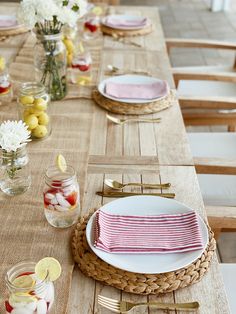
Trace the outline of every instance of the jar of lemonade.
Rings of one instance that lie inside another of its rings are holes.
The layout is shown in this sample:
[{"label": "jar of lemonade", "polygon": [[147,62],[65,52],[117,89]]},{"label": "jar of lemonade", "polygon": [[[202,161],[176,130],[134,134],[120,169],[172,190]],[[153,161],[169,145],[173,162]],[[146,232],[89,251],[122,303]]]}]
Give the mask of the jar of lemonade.
[{"label": "jar of lemonade", "polygon": [[54,286],[52,281],[50,281],[46,278],[43,280],[38,278],[35,272],[36,263],[27,261],[16,264],[6,273],[5,279],[8,292],[7,297],[5,301],[5,308],[7,314],[45,314],[49,314],[54,301]]},{"label": "jar of lemonade", "polygon": [[10,102],[12,99],[13,93],[12,88],[12,84],[8,70],[5,63],[5,59],[4,58],[0,56],[0,102],[4,103],[5,102]]},{"label": "jar of lemonade", "polygon": [[63,172],[55,166],[50,166],[47,170],[45,174],[45,186],[43,195],[44,199],[44,210],[45,216],[47,220],[52,226],[60,228],[67,228],[76,223],[79,216],[80,210],[79,183],[78,185],[75,171],[72,166],[68,165]]},{"label": "jar of lemonade", "polygon": [[46,91],[45,87],[41,83],[31,82],[23,83],[20,89],[18,100],[19,115],[19,119],[22,119],[26,124],[31,132],[31,138],[34,140],[39,140],[44,139],[50,135],[51,131],[51,121],[49,113],[50,98],[48,93]]}]

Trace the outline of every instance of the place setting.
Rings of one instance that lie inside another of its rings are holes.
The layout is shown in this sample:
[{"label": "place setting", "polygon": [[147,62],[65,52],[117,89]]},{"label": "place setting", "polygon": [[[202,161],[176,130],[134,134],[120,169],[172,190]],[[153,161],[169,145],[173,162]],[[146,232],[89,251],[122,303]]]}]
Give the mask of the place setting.
[{"label": "place setting", "polygon": [[172,105],[172,103],[175,98],[173,91],[171,90],[167,81],[147,75],[135,74],[125,74],[123,75],[119,75],[102,80],[98,85],[97,89],[93,90],[92,96],[96,103],[103,108],[114,113],[135,115],[142,114],[148,114],[157,112],[165,109]]},{"label": "place setting", "polygon": [[[80,269],[85,275],[93,278],[103,283],[128,292],[143,295],[157,294],[169,292],[188,286],[200,281],[209,268],[211,259],[215,248],[215,241],[209,227],[195,210],[175,200],[146,194],[120,198],[110,202],[97,209],[92,209],[86,216],[82,217],[75,230],[72,241],[72,250],[74,258]],[[148,303],[132,304],[98,295],[98,303],[116,313],[127,313],[135,306],[148,306]],[[199,303],[192,299],[184,304],[151,304],[149,305],[160,309],[179,310],[191,309],[195,310],[199,307]],[[106,178],[105,184],[113,189],[122,190],[126,185],[143,186],[134,182],[125,184]],[[166,189],[170,188],[170,183],[163,184],[143,184],[148,188],[161,188]]]},{"label": "place setting", "polygon": [[129,14],[110,14],[112,15],[108,15],[101,20],[101,31],[106,34],[111,36],[124,37],[143,35],[150,34],[148,33],[152,32],[153,28],[151,21],[147,18],[142,16],[138,16]]},{"label": "place setting", "polygon": [[28,29],[23,25],[25,24],[20,23],[17,18],[16,15],[10,15],[0,14],[0,34],[1,40],[8,38],[7,37],[7,36],[20,34],[28,31]]}]

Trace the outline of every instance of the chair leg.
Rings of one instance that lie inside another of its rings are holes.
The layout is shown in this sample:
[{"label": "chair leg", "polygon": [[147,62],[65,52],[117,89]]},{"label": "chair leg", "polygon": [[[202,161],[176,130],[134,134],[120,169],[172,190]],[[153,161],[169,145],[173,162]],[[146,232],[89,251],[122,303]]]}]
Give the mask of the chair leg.
[{"label": "chair leg", "polygon": [[228,132],[235,132],[236,130],[236,126],[234,125],[228,125]]},{"label": "chair leg", "polygon": [[215,228],[213,229],[214,235],[214,237],[216,241],[217,241],[221,233],[222,229],[220,228]]}]

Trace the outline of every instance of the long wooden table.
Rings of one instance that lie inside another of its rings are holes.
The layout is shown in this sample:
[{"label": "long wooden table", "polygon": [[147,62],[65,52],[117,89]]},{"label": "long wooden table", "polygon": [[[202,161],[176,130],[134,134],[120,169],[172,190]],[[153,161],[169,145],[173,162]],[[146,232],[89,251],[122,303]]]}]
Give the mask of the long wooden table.
[{"label": "long wooden table", "polygon": [[[55,117],[60,116],[60,123],[55,124],[57,132],[52,134],[53,140],[37,143],[30,146],[32,157],[39,147],[44,153],[63,150],[72,162],[76,164],[76,158],[81,151],[83,157],[79,159],[81,164],[76,165],[82,177],[87,171],[87,178],[85,187],[81,182],[84,199],[81,214],[85,214],[90,208],[98,207],[112,200],[95,195],[96,190],[104,190],[104,178],[112,178],[125,182],[132,181],[153,183],[162,182],[172,182],[171,192],[175,192],[177,200],[182,202],[196,210],[202,217],[206,218],[204,207],[183,122],[179,105],[177,101],[168,109],[156,114],[148,115],[152,117],[162,117],[162,122],[158,124],[134,123],[121,126],[113,124],[106,119],[106,112],[95,105],[93,100],[63,100],[64,105],[54,109]],[[199,313],[216,314],[229,313],[229,310],[216,256],[214,256],[209,272],[198,284],[161,296],[151,296],[147,297],[129,294],[102,284],[86,277],[75,267],[73,274],[68,313],[73,314],[95,314],[102,313],[111,313],[97,304],[97,295],[100,294],[117,299],[140,301],[184,302],[192,300],[199,301],[201,306]],[[157,7],[127,7],[121,6],[110,8],[110,12],[141,14],[148,17],[152,20],[154,27],[153,33],[144,37],[133,38],[133,40],[142,45],[142,49],[116,41],[110,37],[105,36],[102,41],[102,53],[98,81],[105,77],[105,71],[109,63],[116,66],[149,71],[154,75],[167,80],[171,87],[174,88],[174,84]],[[82,142],[74,151],[72,141],[68,141],[63,132],[64,122],[66,122],[67,132],[70,132],[70,120],[74,125],[73,113],[68,115],[68,110],[74,111],[76,107],[76,112],[81,112],[83,123],[78,128],[78,132],[70,135]],[[10,38],[0,44],[0,49],[11,51],[20,50],[25,35]],[[1,120],[8,118],[14,118],[14,110],[9,111],[3,106],[3,116],[1,113]],[[137,309],[132,313],[156,313],[155,309],[142,308]],[[138,188],[126,188],[126,191],[143,192]],[[40,195],[35,205],[40,209]],[[91,134],[88,124],[92,123]],[[35,173],[37,165],[33,165]],[[87,162],[84,170],[84,160]]]}]

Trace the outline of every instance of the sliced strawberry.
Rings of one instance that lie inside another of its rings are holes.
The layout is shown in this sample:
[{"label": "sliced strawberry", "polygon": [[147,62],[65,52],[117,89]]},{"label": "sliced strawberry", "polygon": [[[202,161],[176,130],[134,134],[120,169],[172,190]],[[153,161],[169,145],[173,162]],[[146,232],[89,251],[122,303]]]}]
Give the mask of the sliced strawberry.
[{"label": "sliced strawberry", "polygon": [[83,64],[84,65],[78,64],[72,64],[72,68],[78,69],[83,72],[88,71],[90,67],[90,64],[87,65]]},{"label": "sliced strawberry", "polygon": [[85,27],[91,31],[89,32],[96,32],[98,28],[98,26],[93,24],[90,23],[92,22],[87,21],[89,22],[85,22]]},{"label": "sliced strawberry", "polygon": [[31,275],[35,273],[33,272],[23,272],[25,273],[21,273],[21,274],[17,276],[17,278],[23,276]]},{"label": "sliced strawberry", "polygon": [[4,84],[1,86],[0,84],[0,94],[5,94],[9,92],[11,85],[10,83],[6,83],[8,84]]},{"label": "sliced strawberry", "polygon": [[54,187],[61,187],[62,183],[60,180],[56,180],[52,181],[52,184],[50,184]]},{"label": "sliced strawberry", "polygon": [[76,204],[78,195],[78,193],[74,191],[75,192],[73,192],[65,198],[72,206]]},{"label": "sliced strawberry", "polygon": [[7,312],[10,313],[12,312],[13,308],[9,303],[8,301],[5,301],[5,307]]}]

